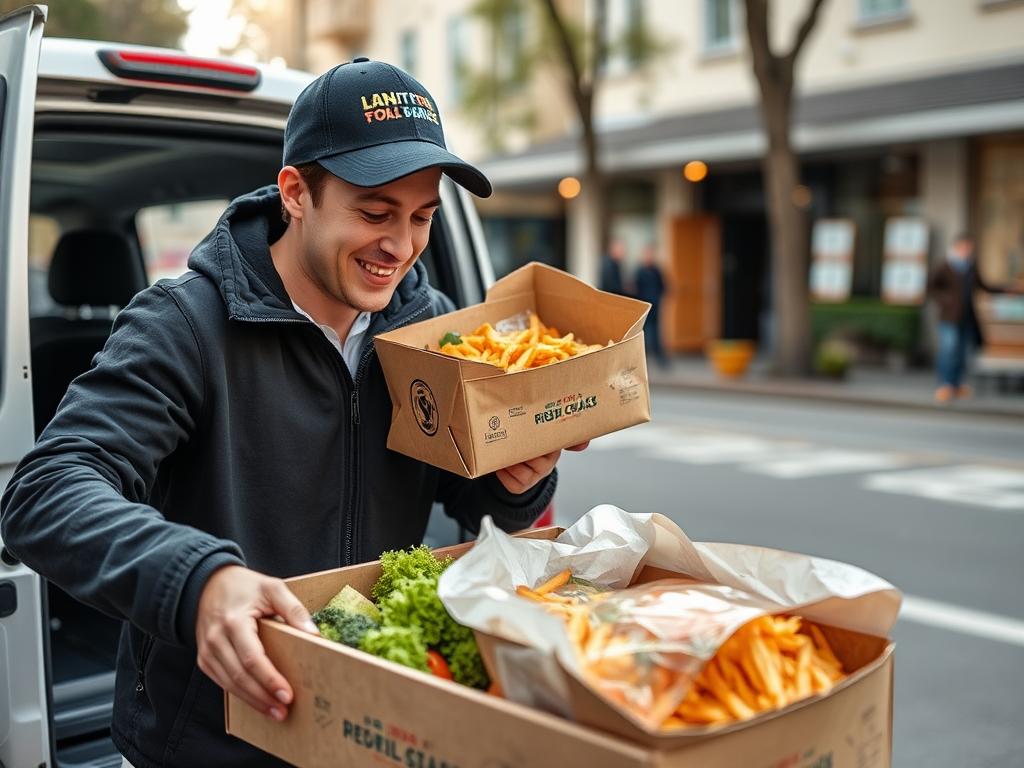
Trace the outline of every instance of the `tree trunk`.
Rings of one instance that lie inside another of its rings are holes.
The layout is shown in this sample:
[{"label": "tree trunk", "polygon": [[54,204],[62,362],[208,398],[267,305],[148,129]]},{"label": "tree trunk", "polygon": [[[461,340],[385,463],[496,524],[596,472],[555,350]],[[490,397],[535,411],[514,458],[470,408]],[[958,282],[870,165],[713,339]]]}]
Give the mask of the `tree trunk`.
[{"label": "tree trunk", "polygon": [[808,308],[808,232],[805,212],[794,204],[794,192],[799,183],[798,160],[790,144],[789,132],[791,101],[788,94],[777,92],[762,100],[762,113],[768,140],[768,148],[762,162],[771,227],[773,312],[775,325],[773,360],[775,372],[781,375],[801,376],[808,374],[810,354],[810,320]]},{"label": "tree trunk", "polygon": [[761,113],[768,146],[762,163],[768,205],[772,247],[772,288],[774,327],[774,370],[779,375],[801,376],[808,372],[810,359],[809,297],[808,291],[809,246],[806,213],[794,203],[794,194],[799,183],[799,161],[791,146],[790,127],[796,60],[813,29],[825,0],[811,0],[807,11],[800,24],[790,51],[781,55],[773,53],[770,41],[770,0],[745,0],[746,27],[754,73],[759,86]]}]

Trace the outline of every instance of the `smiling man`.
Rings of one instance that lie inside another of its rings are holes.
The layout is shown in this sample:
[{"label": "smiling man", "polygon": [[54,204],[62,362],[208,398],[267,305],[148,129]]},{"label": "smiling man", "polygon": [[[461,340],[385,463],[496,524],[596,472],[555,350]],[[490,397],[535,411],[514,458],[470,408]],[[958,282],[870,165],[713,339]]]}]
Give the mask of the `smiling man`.
[{"label": "smiling man", "polygon": [[224,733],[222,689],[233,692],[270,718],[284,719],[295,693],[262,651],[256,629],[258,617],[277,614],[296,627],[315,632],[308,613],[280,578],[376,558],[383,551],[421,542],[433,502],[472,530],[486,513],[507,530],[528,526],[550,501],[555,488],[556,452],[471,482],[386,449],[392,403],[371,341],[374,335],[454,309],[450,300],[430,286],[418,258],[427,244],[442,172],[477,195],[490,195],[490,184],[480,172],[447,151],[436,105],[421,84],[389,64],[358,59],[322,75],[300,95],[289,117],[278,184],[236,199],[190,257],[190,273],[145,290],[119,315],[112,335],[91,370],[74,382],[60,408],[7,487],[2,506],[4,543],[22,561],[81,600],[126,621],[119,650],[112,737],[129,764],[137,767],[279,765],[276,759]]}]

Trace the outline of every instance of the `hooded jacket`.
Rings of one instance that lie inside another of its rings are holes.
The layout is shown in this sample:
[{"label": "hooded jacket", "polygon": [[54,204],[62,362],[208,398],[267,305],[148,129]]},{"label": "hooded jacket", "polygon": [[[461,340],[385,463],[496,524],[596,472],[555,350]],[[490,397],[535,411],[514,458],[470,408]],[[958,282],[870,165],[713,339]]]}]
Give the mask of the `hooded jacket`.
[{"label": "hooded jacket", "polygon": [[23,562],[83,602],[125,621],[118,650],[112,735],[114,743],[136,768],[281,765],[278,760],[224,732],[223,691],[196,667],[196,611],[207,578],[219,567],[236,563],[272,576],[287,577],[376,559],[382,551],[420,543],[435,501],[464,526],[475,531],[485,513],[506,530],[528,527],[550,501],[557,481],[554,474],[523,495],[512,495],[491,475],[470,481],[386,449],[392,406],[371,337],[454,309],[450,300],[428,284],[425,268],[418,262],[399,284],[388,307],[374,315],[353,375],[319,327],[295,311],[271,260],[269,246],[283,231],[277,187],[267,187],[233,201],[214,229],[191,254],[188,274],[143,290],[117,317],[111,336],[90,370],[74,381],[55,416],[14,473],[0,506],[4,544]]}]

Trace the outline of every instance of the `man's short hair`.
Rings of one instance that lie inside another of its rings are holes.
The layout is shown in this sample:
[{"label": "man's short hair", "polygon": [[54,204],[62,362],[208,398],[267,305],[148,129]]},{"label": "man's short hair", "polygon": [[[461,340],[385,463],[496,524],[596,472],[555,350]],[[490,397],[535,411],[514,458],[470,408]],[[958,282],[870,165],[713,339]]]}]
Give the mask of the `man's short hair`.
[{"label": "man's short hair", "polygon": [[953,242],[968,241],[973,244],[975,240],[971,232],[967,231],[961,231],[953,238]]},{"label": "man's short hair", "polygon": [[[323,191],[330,173],[317,162],[312,162],[295,166],[300,175],[310,191],[311,199],[314,208],[318,208],[322,202]],[[281,200],[281,217],[286,224],[290,223],[291,217]]]}]

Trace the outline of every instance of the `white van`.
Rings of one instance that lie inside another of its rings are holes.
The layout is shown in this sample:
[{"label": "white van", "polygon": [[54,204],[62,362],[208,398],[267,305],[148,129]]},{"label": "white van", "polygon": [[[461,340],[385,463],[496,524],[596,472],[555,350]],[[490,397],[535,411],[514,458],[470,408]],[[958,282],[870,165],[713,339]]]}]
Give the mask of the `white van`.
[{"label": "white van", "polygon": [[[0,493],[52,414],[72,379],[85,370],[104,343],[116,311],[155,279],[184,272],[188,253],[232,197],[274,182],[280,166],[286,117],[294,99],[313,76],[222,60],[198,59],[176,51],[109,43],[43,39],[47,8],[33,5],[0,18]],[[115,655],[120,622],[80,604],[2,551],[0,557],[0,768],[119,766],[121,759],[109,738]],[[443,177],[442,204],[423,257],[433,282],[461,306],[480,301],[493,276],[476,213],[467,193]],[[434,528],[435,544],[452,537],[453,531]]]}]

